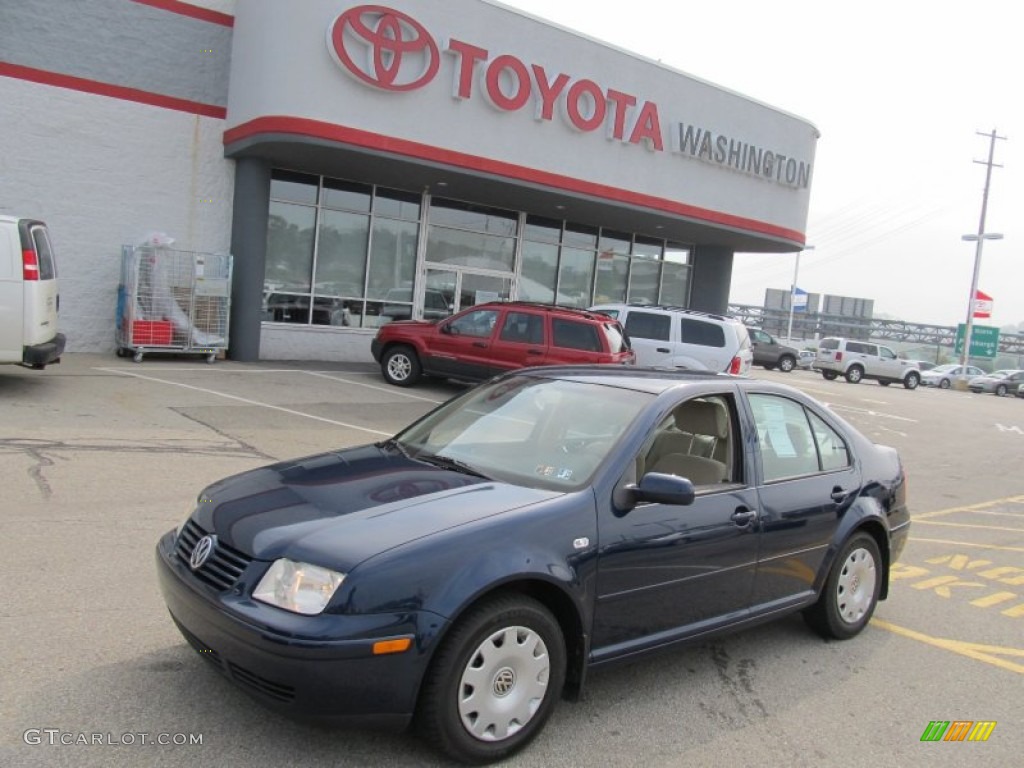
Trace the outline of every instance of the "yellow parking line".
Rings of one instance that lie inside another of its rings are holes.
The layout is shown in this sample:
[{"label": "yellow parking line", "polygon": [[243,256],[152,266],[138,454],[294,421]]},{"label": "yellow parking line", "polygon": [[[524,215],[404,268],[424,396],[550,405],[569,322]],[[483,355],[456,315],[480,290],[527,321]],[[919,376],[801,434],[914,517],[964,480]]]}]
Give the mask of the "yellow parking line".
[{"label": "yellow parking line", "polygon": [[976,504],[957,507],[918,514],[913,515],[913,520],[917,520],[932,517],[951,514],[958,512],[982,510],[990,507],[1005,504],[1024,503],[1024,495],[1018,495]]},{"label": "yellow parking line", "polygon": [[890,623],[886,621],[874,618],[870,624],[910,639],[949,651],[1013,672],[1024,675],[1024,664],[1019,664],[1001,657],[1006,656],[1024,657],[1024,649],[1019,649],[971,643],[944,638],[935,637]]},{"label": "yellow parking line", "polygon": [[917,542],[933,543],[950,545],[960,547],[970,547],[1002,551],[1019,552],[1024,553],[1024,547],[1010,547],[978,543],[972,543],[959,541],[941,540],[922,538],[912,536],[909,540]]},{"label": "yellow parking line", "polygon": [[932,525],[952,527],[966,528],[1019,533],[1024,533],[1024,527],[1020,528],[980,525],[973,524],[955,523],[941,521],[923,520],[919,521],[915,520],[914,522],[924,525]]}]

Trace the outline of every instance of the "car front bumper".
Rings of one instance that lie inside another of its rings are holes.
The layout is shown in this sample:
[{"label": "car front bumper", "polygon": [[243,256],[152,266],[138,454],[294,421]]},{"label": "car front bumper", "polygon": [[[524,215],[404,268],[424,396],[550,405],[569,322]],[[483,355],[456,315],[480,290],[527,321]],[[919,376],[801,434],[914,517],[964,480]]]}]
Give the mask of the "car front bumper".
[{"label": "car front bumper", "polygon": [[[268,706],[300,719],[396,729],[407,727],[414,712],[417,693],[434,643],[445,621],[430,612],[410,611],[396,614],[299,616],[250,600],[242,587],[219,593],[197,581],[174,551],[175,533],[170,531],[157,543],[156,558],[160,588],[173,620],[189,644],[232,682]],[[374,656],[373,642],[411,636],[413,645],[406,652]],[[315,630],[306,635],[295,630],[306,622]]]}]

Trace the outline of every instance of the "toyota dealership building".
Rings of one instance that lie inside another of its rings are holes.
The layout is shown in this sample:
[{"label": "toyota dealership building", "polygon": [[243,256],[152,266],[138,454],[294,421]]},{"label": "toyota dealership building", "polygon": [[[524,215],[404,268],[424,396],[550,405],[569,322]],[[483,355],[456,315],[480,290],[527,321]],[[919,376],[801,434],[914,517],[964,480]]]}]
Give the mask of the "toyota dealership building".
[{"label": "toyota dealership building", "polygon": [[186,3],[173,0],[4,1],[0,46],[0,212],[46,219],[60,260],[61,320],[71,351],[112,350],[121,247],[159,231],[175,239],[174,248],[234,254],[229,355],[237,359],[370,360],[369,344],[377,326],[399,317],[440,317],[487,299],[518,299],[583,307],[614,301],[672,304],[725,312],[735,252],[792,252],[803,246],[817,130],[803,119],[488,0],[387,0],[384,6],[341,0],[209,0]]}]

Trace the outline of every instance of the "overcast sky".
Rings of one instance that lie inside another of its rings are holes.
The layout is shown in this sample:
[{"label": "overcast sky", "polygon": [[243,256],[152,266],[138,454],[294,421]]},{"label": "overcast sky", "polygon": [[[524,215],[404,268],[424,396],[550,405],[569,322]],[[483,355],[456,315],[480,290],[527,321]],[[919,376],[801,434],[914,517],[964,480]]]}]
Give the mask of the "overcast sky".
[{"label": "overcast sky", "polygon": [[[966,319],[975,251],[960,235],[978,233],[985,173],[989,141],[977,131],[1008,137],[996,143],[993,171],[985,230],[1005,239],[985,242],[978,287],[995,299],[992,325],[1024,324],[1024,29],[1015,0],[862,0],[854,5],[807,0],[730,0],[677,3],[661,0],[597,3],[592,0],[502,0],[505,4],[805,118],[820,129],[806,235],[812,250],[801,255],[798,286],[808,291],[874,299],[875,312],[914,322],[953,325]],[[738,254],[735,259],[730,302],[761,305],[767,287],[786,289],[792,281],[795,257],[791,254]]]}]

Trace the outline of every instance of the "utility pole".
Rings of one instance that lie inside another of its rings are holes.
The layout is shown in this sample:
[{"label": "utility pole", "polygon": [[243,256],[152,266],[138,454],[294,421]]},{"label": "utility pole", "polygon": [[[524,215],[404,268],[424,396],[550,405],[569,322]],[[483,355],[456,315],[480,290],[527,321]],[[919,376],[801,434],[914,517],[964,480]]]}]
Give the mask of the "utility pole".
[{"label": "utility pole", "polygon": [[983,244],[985,239],[998,239],[1003,236],[992,233],[986,235],[985,231],[987,207],[992,168],[1002,166],[994,163],[994,150],[996,138],[1004,141],[1007,137],[999,136],[994,128],[991,133],[975,132],[979,135],[989,137],[990,143],[987,161],[974,160],[973,162],[986,166],[986,174],[981,211],[977,235],[965,235],[962,239],[976,242],[976,247],[971,290],[968,305],[963,344],[960,363],[964,368],[965,374],[970,354],[970,348],[973,326],[975,300],[978,284]]}]

